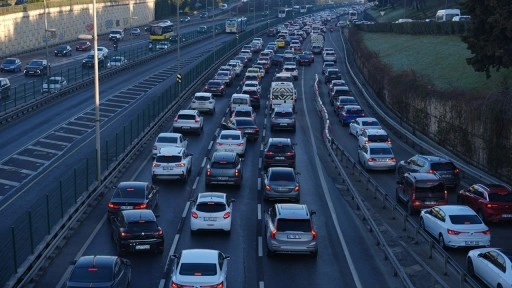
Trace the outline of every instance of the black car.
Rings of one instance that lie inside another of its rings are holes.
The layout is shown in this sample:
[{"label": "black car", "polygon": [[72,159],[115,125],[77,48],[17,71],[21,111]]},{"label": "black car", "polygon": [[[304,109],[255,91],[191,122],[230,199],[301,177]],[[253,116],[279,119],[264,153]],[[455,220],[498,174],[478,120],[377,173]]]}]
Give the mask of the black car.
[{"label": "black car", "polygon": [[209,80],[207,84],[203,90],[203,92],[207,92],[213,94],[211,95],[216,95],[223,96],[225,92],[225,86],[224,81],[220,80]]},{"label": "black car", "polygon": [[108,214],[111,216],[120,211],[135,209],[154,209],[158,205],[159,191],[158,187],[146,182],[122,182],[117,186],[113,187],[114,191],[111,199],[108,205]]},{"label": "black car", "polygon": [[283,65],[284,61],[284,54],[276,54],[272,55],[270,63],[271,63],[271,66],[276,66],[281,67]]},{"label": "black car", "polygon": [[116,243],[117,250],[120,255],[126,252],[151,252],[159,254],[163,254],[164,250],[164,234],[162,228],[157,224],[156,217],[152,210],[141,209],[143,210],[128,210],[122,211],[111,217],[112,230],[114,242]]},{"label": "black car", "polygon": [[54,55],[57,56],[71,56],[72,54],[72,48],[68,45],[61,45],[55,48]]},{"label": "black car", "polygon": [[303,54],[299,54],[298,57],[298,64],[304,66],[310,66],[312,64],[310,56]]},{"label": "black car", "polygon": [[342,80],[342,76],[339,70],[337,69],[328,69],[325,76],[324,80],[325,84],[327,84],[331,82],[333,80]]},{"label": "black car", "polygon": [[254,141],[258,140],[259,136],[259,129],[255,123],[254,118],[238,117],[236,118],[232,118],[223,123],[223,127],[226,129],[243,131],[241,132],[246,136],[248,140],[254,140]]},{"label": "black car", "polygon": [[37,76],[41,75],[46,74],[50,68],[50,66],[46,60],[41,60],[37,59],[39,60],[31,60],[27,65],[24,70],[24,75],[27,76]]},{"label": "black car", "polygon": [[250,96],[250,101],[251,107],[253,107],[255,109],[259,109],[261,105],[260,102],[260,93],[255,89],[244,89],[243,91],[242,89],[242,94],[246,94]]},{"label": "black car", "polygon": [[[82,67],[85,68],[93,68],[94,66],[94,54],[89,54],[83,59],[82,63]],[[102,68],[106,68],[110,67],[110,62],[107,58],[106,60],[105,57],[98,55],[98,67]]]},{"label": "black car", "polygon": [[240,186],[243,178],[242,161],[238,155],[234,152],[215,152],[211,158],[207,166],[206,173],[205,181],[205,185],[218,184],[230,184]]},{"label": "black car", "polygon": [[421,172],[435,174],[443,181],[445,185],[455,190],[460,184],[460,171],[452,161],[448,159],[439,156],[423,155],[416,155],[405,161],[400,161],[397,167],[397,174],[400,179],[405,173],[410,172],[416,173]]},{"label": "black car", "polygon": [[129,260],[115,256],[82,256],[76,261],[69,277],[66,283],[65,287],[70,288],[88,287],[117,288],[125,288],[130,287],[131,279],[131,263]]},{"label": "black car", "polygon": [[264,169],[273,166],[288,167],[295,168],[296,158],[296,154],[294,149],[294,145],[289,138],[269,138],[264,151],[263,163]]},{"label": "black car", "polygon": [[208,13],[203,11],[203,12],[200,13],[200,18],[207,18],[208,17]]},{"label": "black car", "polygon": [[296,130],[296,122],[295,115],[291,106],[284,106],[282,107],[276,107],[272,113],[271,118],[271,131],[287,129],[294,131]]}]

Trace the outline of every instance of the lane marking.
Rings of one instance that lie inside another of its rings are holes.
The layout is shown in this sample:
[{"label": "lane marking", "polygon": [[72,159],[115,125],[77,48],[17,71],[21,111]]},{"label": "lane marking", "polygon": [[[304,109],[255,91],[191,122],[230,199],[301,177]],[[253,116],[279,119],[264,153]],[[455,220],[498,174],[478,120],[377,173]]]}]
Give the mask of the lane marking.
[{"label": "lane marking", "polygon": [[204,157],[203,162],[202,160],[201,168],[204,168],[207,158],[208,157]]},{"label": "lane marking", "polygon": [[193,185],[192,189],[195,190],[197,186],[199,180],[199,176],[197,176]]},{"label": "lane marking", "polygon": [[258,257],[262,257],[263,255],[262,239],[262,237],[260,236],[258,236]]},{"label": "lane marking", "polygon": [[[208,148],[208,150],[211,150],[214,142],[212,141],[214,140],[210,141]],[[217,134],[217,132],[215,133]],[[217,136],[219,135],[215,135]]]}]

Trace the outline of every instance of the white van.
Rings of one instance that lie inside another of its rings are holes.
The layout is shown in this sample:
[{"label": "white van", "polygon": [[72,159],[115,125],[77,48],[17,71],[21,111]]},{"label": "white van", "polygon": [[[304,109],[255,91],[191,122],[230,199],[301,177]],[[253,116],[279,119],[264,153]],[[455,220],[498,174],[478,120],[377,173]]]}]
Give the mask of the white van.
[{"label": "white van", "polygon": [[442,10],[438,10],[436,16],[436,20],[437,22],[448,21],[452,21],[452,19],[456,16],[461,16],[460,9],[444,9]]},{"label": "white van", "polygon": [[112,41],[117,40],[115,41],[120,41],[124,39],[124,30],[122,29],[112,29],[110,32],[109,36],[109,40]]},{"label": "white van", "polygon": [[233,94],[231,98],[230,105],[230,115],[234,111],[236,107],[245,106],[251,107],[250,96],[247,94]]},{"label": "white van", "polygon": [[465,16],[457,16],[453,17],[452,21],[471,21],[471,16],[467,16],[467,15]]},{"label": "white van", "polygon": [[270,95],[270,99],[271,111],[276,107],[282,107],[287,106],[291,107],[295,112],[296,91],[294,87],[293,83],[287,82],[272,82],[271,86]]}]

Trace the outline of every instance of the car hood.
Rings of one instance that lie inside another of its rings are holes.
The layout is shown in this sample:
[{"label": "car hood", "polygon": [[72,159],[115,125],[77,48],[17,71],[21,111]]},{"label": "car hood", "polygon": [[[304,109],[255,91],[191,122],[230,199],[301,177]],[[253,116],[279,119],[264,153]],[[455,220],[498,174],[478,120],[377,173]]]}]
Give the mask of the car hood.
[{"label": "car hood", "polygon": [[41,65],[28,65],[24,68],[28,70],[34,70],[41,69],[44,67]]}]

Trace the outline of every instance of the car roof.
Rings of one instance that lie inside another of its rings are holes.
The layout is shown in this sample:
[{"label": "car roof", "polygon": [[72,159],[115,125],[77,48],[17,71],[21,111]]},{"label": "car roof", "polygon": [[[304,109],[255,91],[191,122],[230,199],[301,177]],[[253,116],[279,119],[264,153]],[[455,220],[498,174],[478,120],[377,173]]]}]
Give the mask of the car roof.
[{"label": "car roof", "polygon": [[363,110],[362,109],[359,105],[345,105],[344,108],[345,110],[354,109],[359,109]]},{"label": "car roof", "polygon": [[416,156],[421,157],[425,159],[429,162],[431,163],[442,162],[451,162],[451,160],[438,156],[428,155],[418,155]]},{"label": "car roof", "polygon": [[193,96],[207,96],[212,97],[212,94],[208,92],[198,92]]},{"label": "car roof", "polygon": [[368,135],[388,135],[386,131],[382,129],[367,129],[365,130]]},{"label": "car roof", "polygon": [[220,161],[233,162],[236,158],[236,153],[234,152],[216,152],[212,155],[211,160],[213,162],[222,162]]},{"label": "car roof", "polygon": [[277,216],[280,218],[284,218],[305,219],[309,219],[310,217],[310,213],[306,205],[304,204],[303,204],[302,204],[280,203],[282,204],[275,204],[276,212]]},{"label": "car roof", "polygon": [[291,139],[289,138],[269,138],[268,142],[270,146],[271,145],[291,145]]},{"label": "car roof", "polygon": [[180,147],[174,147],[170,146],[172,147],[165,147],[160,149],[159,155],[182,155],[184,151],[184,148]]},{"label": "car roof", "polygon": [[157,137],[163,136],[164,137],[179,137],[183,135],[179,133],[165,132],[164,133],[160,133]]},{"label": "car roof", "polygon": [[474,210],[467,206],[463,205],[443,205],[441,206],[436,206],[444,211],[446,215],[462,215],[467,214],[476,215],[476,213]]},{"label": "car roof", "polygon": [[512,191],[511,187],[510,187],[507,185],[495,183],[489,184],[478,184],[472,185],[479,188],[485,191],[489,194],[499,194],[507,192],[507,193],[511,193]]},{"label": "car roof", "polygon": [[83,256],[78,259],[74,266],[77,267],[94,267],[113,268],[115,261],[119,257],[115,256],[114,256],[92,255],[94,256]]},{"label": "car roof", "polygon": [[181,263],[217,263],[218,261],[218,255],[219,251],[215,250],[207,249],[187,249],[181,251],[180,262]]},{"label": "car roof", "polygon": [[369,148],[390,148],[390,145],[387,143],[376,142],[373,142],[365,144]]},{"label": "car roof", "polygon": [[123,215],[126,222],[151,221],[153,222],[157,220],[152,210],[144,209],[134,209],[132,210],[126,210],[120,211]]},{"label": "car roof", "polygon": [[218,201],[222,202],[226,202],[227,195],[225,193],[217,192],[202,192],[204,193],[199,193],[197,197],[197,203],[202,202]]}]

